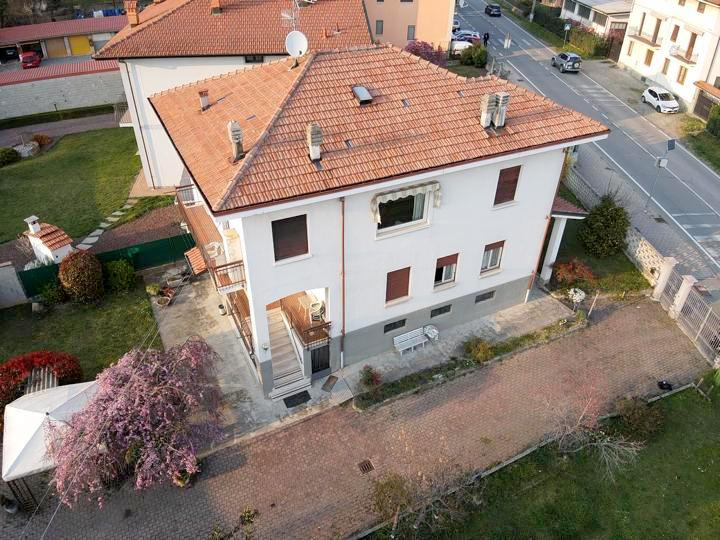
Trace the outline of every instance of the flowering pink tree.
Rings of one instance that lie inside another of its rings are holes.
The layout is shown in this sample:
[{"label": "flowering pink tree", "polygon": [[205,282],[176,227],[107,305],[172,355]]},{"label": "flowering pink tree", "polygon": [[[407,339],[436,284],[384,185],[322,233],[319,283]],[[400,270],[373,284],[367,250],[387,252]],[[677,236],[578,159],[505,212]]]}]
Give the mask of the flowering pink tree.
[{"label": "flowering pink tree", "polygon": [[439,66],[445,66],[447,62],[447,52],[440,49],[436,49],[429,43],[422,41],[415,41],[408,42],[404,50]]},{"label": "flowering pink tree", "polygon": [[185,478],[198,472],[197,457],[198,451],[220,437],[220,392],[213,374],[216,353],[201,339],[192,339],[167,351],[133,349],[97,377],[98,390],[85,409],[75,414],[67,426],[50,428],[48,450],[56,463],[54,478],[57,490],[63,502],[70,506],[84,495],[101,505],[109,488],[132,476],[136,489],[146,489],[163,480]]}]

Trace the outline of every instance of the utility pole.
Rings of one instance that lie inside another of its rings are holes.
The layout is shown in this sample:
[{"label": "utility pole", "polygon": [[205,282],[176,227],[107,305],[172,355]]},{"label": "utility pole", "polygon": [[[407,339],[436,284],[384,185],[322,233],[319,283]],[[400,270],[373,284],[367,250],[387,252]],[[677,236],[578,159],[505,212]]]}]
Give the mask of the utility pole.
[{"label": "utility pole", "polygon": [[532,22],[534,19],[534,15],[536,4],[536,0],[533,0],[532,3],[531,10],[529,16],[529,20]]}]

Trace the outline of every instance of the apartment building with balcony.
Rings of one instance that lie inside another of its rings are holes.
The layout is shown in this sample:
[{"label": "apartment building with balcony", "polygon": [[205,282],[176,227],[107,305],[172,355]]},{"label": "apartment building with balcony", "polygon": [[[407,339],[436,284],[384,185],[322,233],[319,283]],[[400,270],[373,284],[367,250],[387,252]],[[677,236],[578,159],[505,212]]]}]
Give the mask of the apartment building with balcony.
[{"label": "apartment building with balcony", "polygon": [[600,35],[608,37],[615,33],[625,31],[632,6],[632,0],[563,0],[560,17],[564,19],[574,21]]},{"label": "apartment building with balcony", "polygon": [[[189,184],[178,189],[178,203],[197,246],[187,254],[195,272],[210,271],[223,302],[229,306],[246,351],[248,361],[268,397],[277,399],[309,386],[311,380],[397,346],[397,338],[430,328],[439,340],[447,328],[525,301],[541,263],[544,242],[549,232],[566,148],[607,137],[604,125],[499,78],[465,79],[391,46],[369,46],[350,50],[320,52],[304,55],[295,67],[292,59],[284,59],[165,91],[149,99],[186,168]],[[557,230],[550,241],[557,253]],[[567,205],[559,216],[567,217]]]},{"label": "apartment building with balcony", "polygon": [[156,0],[140,12],[136,0],[126,0],[124,5],[129,23],[94,56],[95,60],[118,59],[132,125],[139,150],[145,180],[150,188],[162,188],[180,185],[183,181],[184,166],[146,98],[155,93],[200,79],[221,75],[259,63],[270,61],[287,56],[284,43],[286,35],[294,28],[304,32],[308,39],[310,50],[340,48],[370,44],[372,40],[362,0],[323,0],[319,2],[294,0]]},{"label": "apartment building with balcony", "polygon": [[365,4],[373,38],[377,43],[387,43],[403,48],[411,41],[416,40],[427,42],[444,50],[448,49],[451,36],[455,5],[455,0],[365,0]]},{"label": "apartment building with balcony", "polygon": [[706,118],[709,111],[708,102],[720,101],[720,53],[720,0],[635,0],[625,41],[620,57],[620,63],[629,68],[648,81],[668,89],[690,110]]}]

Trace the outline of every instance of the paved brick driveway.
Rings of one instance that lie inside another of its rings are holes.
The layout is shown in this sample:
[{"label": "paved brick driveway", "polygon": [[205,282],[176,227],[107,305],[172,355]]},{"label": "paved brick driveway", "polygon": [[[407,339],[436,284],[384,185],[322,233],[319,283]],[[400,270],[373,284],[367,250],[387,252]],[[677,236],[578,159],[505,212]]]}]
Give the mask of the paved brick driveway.
[{"label": "paved brick driveway", "polygon": [[[428,473],[448,462],[467,468],[485,468],[526,448],[544,435],[550,414],[547,406],[570,395],[589,380],[610,401],[625,394],[651,394],[657,392],[656,381],[662,377],[679,384],[691,380],[708,366],[657,304],[645,301],[613,312],[593,326],[545,346],[533,349],[444,385],[361,414],[342,406],[306,421],[222,451],[209,458],[200,482],[189,490],[163,488],[140,495],[125,490],[113,497],[102,512],[93,508],[61,509],[46,538],[207,538],[214,525],[231,526],[246,504],[258,509],[257,533],[259,538],[333,538],[349,534],[374,522],[367,501],[372,478],[392,470],[407,474]],[[28,537],[39,537],[52,512],[46,506],[32,526]],[[16,537],[24,521],[15,518],[2,529],[5,536]],[[357,462],[371,458],[377,470],[365,476],[359,472]]]}]

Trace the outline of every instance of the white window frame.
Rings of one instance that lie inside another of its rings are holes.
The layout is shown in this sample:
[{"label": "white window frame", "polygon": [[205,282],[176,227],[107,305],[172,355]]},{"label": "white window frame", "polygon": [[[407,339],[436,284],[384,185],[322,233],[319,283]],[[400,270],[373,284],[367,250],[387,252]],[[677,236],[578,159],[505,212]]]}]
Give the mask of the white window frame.
[{"label": "white window frame", "polygon": [[[442,266],[442,276],[440,281],[434,281],[434,286],[436,287],[450,283],[455,282],[457,265],[458,264],[454,263],[453,264]],[[437,271],[438,266],[435,270]]]},{"label": "white window frame", "polygon": [[[401,189],[375,195],[372,200],[371,207],[373,218],[376,224],[376,239],[394,235],[403,232],[414,230],[428,226],[430,222],[431,207],[440,207],[440,186],[438,182],[431,182],[426,184],[411,186]],[[414,197],[422,193],[424,196],[424,201],[421,218],[404,223],[383,228],[379,228],[381,223],[380,212],[380,204],[387,202],[404,198],[410,196]],[[432,199],[433,205],[429,204]]]},{"label": "white window frame", "polygon": [[[481,273],[491,272],[500,268],[505,247],[504,245],[488,251],[484,248],[483,252],[483,256],[481,264]],[[491,264],[495,252],[498,252],[496,264],[492,265]],[[487,266],[486,263],[486,257],[487,259]]]}]

